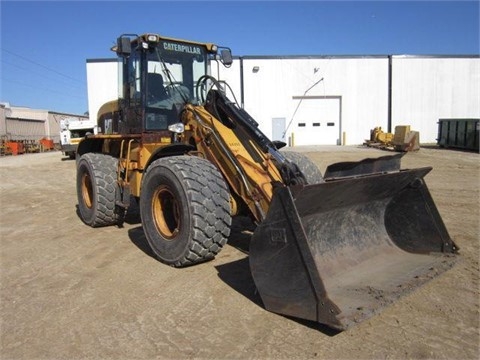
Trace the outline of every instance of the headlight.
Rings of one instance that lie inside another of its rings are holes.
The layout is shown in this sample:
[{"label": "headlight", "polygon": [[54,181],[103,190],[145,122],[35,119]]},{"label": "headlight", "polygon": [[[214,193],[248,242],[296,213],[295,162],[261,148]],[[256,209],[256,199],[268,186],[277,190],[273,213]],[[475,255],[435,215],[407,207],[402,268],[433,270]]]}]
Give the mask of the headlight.
[{"label": "headlight", "polygon": [[218,46],[216,45],[211,43],[207,43],[206,46],[208,52],[212,54],[216,54],[218,50]]},{"label": "headlight", "polygon": [[147,37],[147,41],[150,42],[158,42],[158,39],[157,35],[151,34],[150,33]]},{"label": "headlight", "polygon": [[183,133],[185,129],[184,124],[182,123],[176,123],[168,126],[168,130],[174,133]]}]

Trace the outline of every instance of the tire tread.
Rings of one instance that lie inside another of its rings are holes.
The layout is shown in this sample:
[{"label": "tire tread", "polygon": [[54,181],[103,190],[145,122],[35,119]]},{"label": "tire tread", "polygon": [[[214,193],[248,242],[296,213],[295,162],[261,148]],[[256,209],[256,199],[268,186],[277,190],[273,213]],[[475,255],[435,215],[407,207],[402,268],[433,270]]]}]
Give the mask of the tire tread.
[{"label": "tire tread", "polygon": [[226,243],[230,233],[231,219],[230,213],[229,190],[222,176],[216,167],[210,162],[204,159],[192,156],[177,156],[155,160],[147,170],[147,175],[149,170],[160,164],[175,173],[186,191],[187,198],[191,205],[192,227],[191,241],[184,256],[170,265],[177,267],[184,267],[213,259],[221,250]]},{"label": "tire tread", "polygon": [[[99,153],[87,153],[82,156],[80,161],[85,160],[89,165],[93,171],[92,178],[92,185],[96,187],[96,198],[93,203],[97,205],[93,215],[90,219],[83,218],[84,222],[93,227],[98,227],[114,225],[118,222],[119,217],[116,211],[115,199],[117,167],[118,165],[118,159],[108,155]],[[79,203],[81,200],[81,194],[79,194]]]}]

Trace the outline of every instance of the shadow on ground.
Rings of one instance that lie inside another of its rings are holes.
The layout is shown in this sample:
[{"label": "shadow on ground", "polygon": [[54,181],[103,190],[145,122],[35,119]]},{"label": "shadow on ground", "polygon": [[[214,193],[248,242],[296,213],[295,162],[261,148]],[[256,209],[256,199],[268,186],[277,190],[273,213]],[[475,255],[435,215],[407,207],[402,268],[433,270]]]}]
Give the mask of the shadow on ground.
[{"label": "shadow on ground", "polygon": [[[240,294],[258,306],[264,308],[263,303],[259,293],[256,288],[255,284],[250,271],[249,258],[245,257],[241,259],[215,266],[218,273],[218,277],[226,284]],[[243,253],[248,255],[249,246],[255,226],[248,218],[236,217],[232,223],[232,230],[227,245],[231,246]],[[150,247],[146,238],[142,227],[138,226],[128,231],[129,238],[142,252],[151,257],[158,260]],[[321,332],[328,336],[334,336],[341,332],[313,321],[305,320],[283,315],[279,315],[284,317],[299,324]]]}]

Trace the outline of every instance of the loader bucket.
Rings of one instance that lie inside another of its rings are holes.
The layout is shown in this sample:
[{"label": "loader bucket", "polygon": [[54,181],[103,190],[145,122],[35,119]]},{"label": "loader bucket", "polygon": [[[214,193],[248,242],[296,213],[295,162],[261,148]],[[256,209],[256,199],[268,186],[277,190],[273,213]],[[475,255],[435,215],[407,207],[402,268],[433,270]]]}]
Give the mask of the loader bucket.
[{"label": "loader bucket", "polygon": [[292,187],[281,187],[276,190],[266,218],[254,232],[250,246],[250,265],[253,278],[266,309],[273,312],[318,322],[339,330],[343,330],[371,316],[409,292],[453,266],[456,257],[457,247],[451,240],[423,179],[431,167],[329,181],[320,184]]}]

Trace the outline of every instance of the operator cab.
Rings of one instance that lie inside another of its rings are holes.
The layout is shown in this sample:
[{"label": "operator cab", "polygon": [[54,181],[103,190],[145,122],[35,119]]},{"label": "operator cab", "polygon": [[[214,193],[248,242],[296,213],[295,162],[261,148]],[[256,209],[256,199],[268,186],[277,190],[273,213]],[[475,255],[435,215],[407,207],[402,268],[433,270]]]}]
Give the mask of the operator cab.
[{"label": "operator cab", "polygon": [[213,44],[190,42],[174,39],[164,38],[154,34],[138,35],[123,35],[117,39],[117,46],[112,49],[116,52],[119,58],[119,103],[122,115],[119,120],[118,127],[118,133],[127,134],[167,130],[168,126],[179,122],[179,115],[185,104],[189,103],[198,104],[196,87],[198,80],[203,76],[210,73],[210,61],[219,59],[226,66],[232,65],[231,49],[223,48],[218,55],[218,47]]}]

